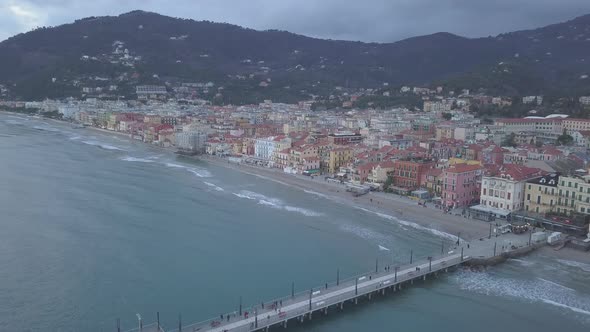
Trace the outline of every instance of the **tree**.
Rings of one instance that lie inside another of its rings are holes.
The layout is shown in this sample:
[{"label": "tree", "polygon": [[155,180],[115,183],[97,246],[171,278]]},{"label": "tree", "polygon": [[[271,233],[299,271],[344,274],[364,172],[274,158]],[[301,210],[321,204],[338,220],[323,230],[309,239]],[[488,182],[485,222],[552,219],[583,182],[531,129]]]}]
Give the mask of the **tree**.
[{"label": "tree", "polygon": [[515,147],[517,146],[515,139],[516,136],[515,133],[511,133],[503,140],[502,145],[502,146]]},{"label": "tree", "polygon": [[443,119],[447,120],[447,121],[452,119],[452,115],[453,116],[451,113],[447,113],[446,112],[442,113],[442,115]]},{"label": "tree", "polygon": [[557,143],[561,145],[572,145],[574,140],[574,139],[571,135],[567,134],[565,130],[564,130],[563,134],[558,137],[557,139]]}]

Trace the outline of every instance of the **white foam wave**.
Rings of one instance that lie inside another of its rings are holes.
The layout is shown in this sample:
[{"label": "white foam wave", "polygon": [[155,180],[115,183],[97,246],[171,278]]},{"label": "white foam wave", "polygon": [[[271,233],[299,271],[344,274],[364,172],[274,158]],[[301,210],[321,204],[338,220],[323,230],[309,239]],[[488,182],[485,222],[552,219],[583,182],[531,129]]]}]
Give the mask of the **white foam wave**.
[{"label": "white foam wave", "polygon": [[381,245],[378,245],[379,249],[379,250],[384,251],[390,251],[390,249],[385,247]]},{"label": "white foam wave", "polygon": [[513,261],[518,263],[526,267],[534,265],[535,263],[531,261],[524,260],[513,258],[511,258],[510,261]]},{"label": "white foam wave", "polygon": [[590,315],[590,311],[585,310],[575,307],[567,305],[550,300],[546,299],[542,299],[542,302],[556,306],[568,309],[578,313],[581,313],[586,315]]},{"label": "white foam wave", "polygon": [[590,298],[570,289],[562,285],[557,285],[560,287],[548,287],[547,280],[533,279],[516,279],[500,277],[487,273],[478,273],[474,272],[461,271],[450,277],[462,289],[485,295],[512,297],[531,302],[543,302],[585,314],[590,311]]},{"label": "white foam wave", "polygon": [[538,277],[537,279],[545,283],[561,288],[568,291],[575,291],[574,289],[570,288],[555,282],[542,278]]},{"label": "white foam wave", "polygon": [[401,219],[395,217],[390,215],[374,211],[364,208],[356,206],[356,208],[369,213],[374,214],[380,217],[394,222],[401,225],[410,227],[421,231],[425,231],[440,237],[446,238],[455,241],[457,240],[457,236],[441,231],[431,228],[420,225],[416,223]]},{"label": "white foam wave", "polygon": [[321,216],[321,213],[303,208],[292,206],[286,204],[281,200],[276,198],[272,198],[252,191],[243,190],[238,193],[232,193],[237,197],[252,200],[257,200],[259,205],[267,206],[273,208],[282,210],[290,212],[299,213],[306,216],[313,217]]},{"label": "white foam wave", "polygon": [[562,264],[565,265],[582,269],[583,271],[590,272],[590,264],[583,263],[574,261],[559,259],[557,261]]},{"label": "white foam wave", "polygon": [[329,199],[329,196],[328,196],[324,194],[309,190],[304,190],[304,192],[310,194],[320,197],[324,198]]},{"label": "white foam wave", "polygon": [[196,168],[178,164],[172,163],[165,163],[166,166],[172,168],[184,169],[198,177],[203,178],[207,178],[211,177],[211,175],[208,171],[201,169]]},{"label": "white foam wave", "polygon": [[153,163],[154,161],[149,159],[132,157],[130,156],[126,156],[121,158],[120,159],[124,161],[135,162],[149,163]]},{"label": "white foam wave", "polygon": [[386,242],[388,240],[387,237],[380,233],[367,228],[362,227],[357,225],[349,224],[344,224],[339,227],[342,231],[346,232],[351,233],[363,239],[368,241],[372,241],[380,243]]},{"label": "white foam wave", "polygon": [[78,140],[82,138],[81,136],[73,136],[68,139],[72,140]]},{"label": "white foam wave", "polygon": [[303,215],[313,217],[320,216],[323,214],[314,211],[303,208],[290,206],[286,205],[288,206],[283,207],[285,208],[285,210],[292,212],[297,212],[303,214]]},{"label": "white foam wave", "polygon": [[93,146],[96,146],[106,150],[112,150],[125,151],[125,150],[119,147],[111,145],[98,141],[91,140],[89,141],[82,141],[82,143]]},{"label": "white foam wave", "polygon": [[212,183],[206,182],[203,183],[210,187],[211,187],[217,191],[221,191],[220,192],[224,191],[224,189]]}]

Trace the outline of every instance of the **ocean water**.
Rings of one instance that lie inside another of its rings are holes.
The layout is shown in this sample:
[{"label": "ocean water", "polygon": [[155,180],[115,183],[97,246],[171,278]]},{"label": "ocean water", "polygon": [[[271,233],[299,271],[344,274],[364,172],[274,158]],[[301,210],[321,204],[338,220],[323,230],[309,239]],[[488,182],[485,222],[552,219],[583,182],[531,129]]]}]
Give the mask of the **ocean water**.
[{"label": "ocean water", "polygon": [[[47,121],[0,113],[0,331],[116,331],[116,318],[120,318],[123,329],[136,327],[136,312],[142,315],[145,322],[153,322],[159,310],[162,324],[170,330],[176,327],[179,313],[185,324],[203,320],[237,309],[240,295],[245,307],[289,294],[292,281],[300,291],[335,280],[337,268],[343,278],[374,269],[376,258],[383,264],[407,262],[411,249],[416,257],[424,257],[440,250],[441,241],[450,244],[451,238],[396,218],[333,202],[320,194],[294,189],[268,180],[201,162],[184,159],[144,144],[85,129],[77,129]],[[460,271],[361,306],[344,308],[346,312],[316,319],[303,325],[291,324],[292,330],[325,332],[373,330],[497,331],[501,329],[519,331],[584,331],[590,328],[590,265],[536,254],[479,272]]]}]

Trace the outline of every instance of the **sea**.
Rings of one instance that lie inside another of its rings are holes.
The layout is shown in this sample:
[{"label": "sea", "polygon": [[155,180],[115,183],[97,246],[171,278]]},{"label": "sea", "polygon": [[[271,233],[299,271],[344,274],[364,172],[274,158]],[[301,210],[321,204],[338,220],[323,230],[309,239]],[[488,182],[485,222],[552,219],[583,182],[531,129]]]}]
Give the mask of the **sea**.
[{"label": "sea", "polygon": [[[113,134],[81,129],[43,119],[0,113],[0,331],[116,331],[118,318],[123,331],[136,327],[138,313],[146,324],[156,321],[156,312],[166,330],[176,329],[180,314],[185,325],[237,310],[241,297],[244,308],[290,294],[292,282],[300,292],[335,281],[338,269],[342,279],[386,265],[407,263],[412,250],[415,259],[439,252],[442,243],[452,244],[453,236],[419,227],[394,216],[381,215],[350,205],[344,205],[318,193],[296,189],[270,180],[196,160],[178,157],[171,152]],[[535,254],[480,271],[459,270],[360,306],[346,305],[344,311],[301,324],[295,322],[288,327],[294,331],[494,331],[588,331],[590,327],[590,264]]]}]

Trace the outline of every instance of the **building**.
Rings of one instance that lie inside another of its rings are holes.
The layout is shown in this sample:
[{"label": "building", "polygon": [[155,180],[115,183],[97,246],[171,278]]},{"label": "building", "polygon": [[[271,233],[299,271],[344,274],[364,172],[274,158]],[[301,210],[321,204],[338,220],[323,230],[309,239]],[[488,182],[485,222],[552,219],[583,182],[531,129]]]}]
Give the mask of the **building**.
[{"label": "building", "polygon": [[256,139],[254,143],[254,153],[255,157],[265,160],[270,161],[273,159],[275,147],[274,141],[275,137],[268,137],[266,138]]},{"label": "building", "polygon": [[412,189],[419,188],[427,171],[434,167],[435,163],[433,160],[426,158],[407,158],[403,159],[394,160],[393,180],[394,186]]},{"label": "building", "polygon": [[590,175],[584,176],[560,176],[557,189],[558,193],[557,205],[554,209],[555,213],[570,215],[577,213],[590,214]]},{"label": "building", "polygon": [[550,212],[555,209],[558,201],[558,191],[559,175],[555,173],[549,174],[526,181],[524,206],[525,204],[525,211],[543,214]]},{"label": "building", "polygon": [[175,134],[176,138],[175,137],[176,146],[181,150],[193,152],[198,153],[203,153],[205,149],[205,144],[207,140],[207,133],[200,131],[185,131]]},{"label": "building", "polygon": [[335,145],[340,145],[357,144],[362,142],[362,135],[358,134],[359,133],[345,132],[336,132],[338,133],[329,134],[328,137],[328,142]]},{"label": "building", "polygon": [[145,85],[141,86],[136,86],[136,92],[138,99],[165,99],[167,95],[167,90],[165,86]]},{"label": "building", "polygon": [[472,204],[479,202],[481,180],[483,167],[479,165],[458,164],[442,171],[442,205],[448,208],[453,208],[466,207]]},{"label": "building", "polygon": [[382,184],[386,182],[390,172],[394,170],[394,161],[382,161],[372,168],[371,173],[367,180],[370,182],[375,183]]},{"label": "building", "polygon": [[483,176],[481,190],[480,201],[480,205],[497,210],[500,214],[505,216],[510,212],[519,210],[524,207],[525,185],[526,181],[542,175],[542,171],[537,168],[532,168],[514,164],[508,164],[502,166],[496,170],[491,171],[485,176]]},{"label": "building", "polygon": [[339,171],[340,167],[345,166],[352,160],[353,156],[353,149],[345,147],[341,147],[339,148],[335,148],[329,151],[329,155],[328,172],[331,173],[335,173]]}]

